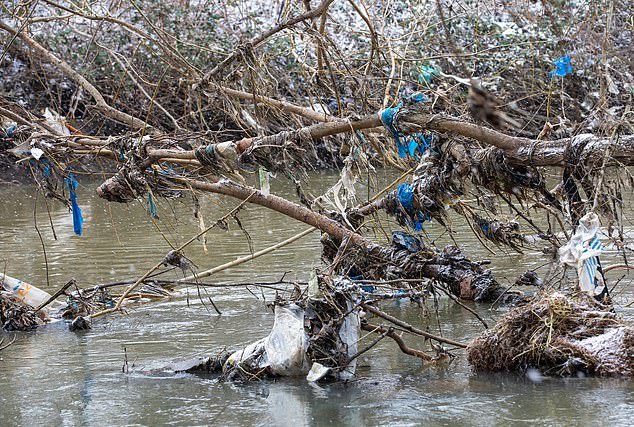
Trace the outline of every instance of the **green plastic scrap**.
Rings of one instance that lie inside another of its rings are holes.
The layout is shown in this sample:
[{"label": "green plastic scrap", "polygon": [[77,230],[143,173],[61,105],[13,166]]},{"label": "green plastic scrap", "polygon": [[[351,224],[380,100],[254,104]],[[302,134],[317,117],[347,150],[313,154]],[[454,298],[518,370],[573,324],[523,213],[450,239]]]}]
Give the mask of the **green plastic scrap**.
[{"label": "green plastic scrap", "polygon": [[420,84],[430,84],[435,76],[438,76],[440,73],[440,68],[429,64],[426,64],[419,67],[418,80]]},{"label": "green plastic scrap", "polygon": [[258,176],[259,180],[260,190],[263,194],[268,195],[270,194],[270,174],[265,168],[261,167],[258,170]]}]

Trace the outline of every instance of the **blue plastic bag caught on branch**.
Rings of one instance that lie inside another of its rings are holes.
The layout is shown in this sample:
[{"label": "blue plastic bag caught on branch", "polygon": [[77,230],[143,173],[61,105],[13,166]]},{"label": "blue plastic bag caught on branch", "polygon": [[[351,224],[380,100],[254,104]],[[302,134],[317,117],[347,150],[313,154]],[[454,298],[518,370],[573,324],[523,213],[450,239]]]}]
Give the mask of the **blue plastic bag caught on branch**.
[{"label": "blue plastic bag caught on branch", "polygon": [[403,218],[410,227],[417,231],[421,231],[423,228],[423,223],[430,220],[432,218],[428,214],[416,209],[414,205],[414,193],[412,185],[407,183],[401,183],[397,189],[397,195],[398,201],[403,209],[406,213],[407,217]]},{"label": "blue plastic bag caught on branch", "polygon": [[[397,114],[404,103],[402,102],[394,107],[384,109],[380,114],[381,121],[385,127],[390,133],[394,139],[399,157],[404,158],[410,156],[416,159],[426,151],[430,147],[431,137],[427,137],[420,133],[413,134],[407,136],[402,134],[396,127],[395,119]],[[414,104],[427,101],[427,99],[422,93],[415,93],[404,100],[409,104]]]},{"label": "blue plastic bag caught on branch", "polygon": [[72,212],[73,224],[73,228],[76,235],[81,236],[83,229],[83,218],[81,209],[77,203],[77,199],[76,190],[79,184],[72,173],[66,178],[65,177],[65,182],[69,189],[70,193],[70,199]]},{"label": "blue plastic bag caught on branch", "polygon": [[401,134],[395,127],[394,119],[399,110],[403,106],[402,102],[396,106],[391,108],[387,108],[382,111],[380,115],[383,124],[390,133],[394,139],[398,146],[400,142]]},{"label": "blue plastic bag caught on branch", "polygon": [[418,80],[420,84],[429,84],[432,82],[433,78],[439,75],[439,71],[436,67],[429,65],[422,65],[419,69]]}]

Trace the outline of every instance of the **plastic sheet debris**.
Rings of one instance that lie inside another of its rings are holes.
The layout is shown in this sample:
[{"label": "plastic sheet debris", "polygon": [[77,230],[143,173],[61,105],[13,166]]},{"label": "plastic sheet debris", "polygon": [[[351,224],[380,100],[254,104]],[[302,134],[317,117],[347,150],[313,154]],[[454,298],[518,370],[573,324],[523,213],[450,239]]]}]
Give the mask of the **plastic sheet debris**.
[{"label": "plastic sheet debris", "polygon": [[4,133],[6,138],[13,138],[17,129],[17,124],[13,122],[14,123],[10,123],[4,130]]},{"label": "plastic sheet debris", "polygon": [[408,183],[401,183],[397,189],[397,197],[400,205],[407,215],[407,218],[404,218],[405,223],[415,230],[420,232],[423,228],[423,223],[430,220],[431,218],[428,214],[416,209],[414,205],[414,195],[413,186]]},{"label": "plastic sheet debris", "polygon": [[573,69],[571,65],[571,59],[569,55],[565,55],[558,58],[553,61],[555,68],[554,70],[548,73],[548,77],[552,78],[556,76],[563,77],[572,73]]},{"label": "plastic sheet debris", "polygon": [[[19,158],[24,159],[31,157],[36,160],[39,161],[46,152],[40,147],[48,148],[52,148],[52,145],[42,140],[32,140],[29,142],[28,140],[18,144],[14,147],[6,151]],[[42,159],[42,163],[45,159]],[[32,164],[36,164],[33,161]],[[37,144],[39,146],[34,146]]]},{"label": "plastic sheet debris", "polygon": [[315,362],[312,366],[306,377],[307,381],[311,382],[315,382],[320,380],[328,376],[332,372],[332,368],[324,366],[319,363]]},{"label": "plastic sheet debris", "polygon": [[396,129],[394,121],[396,115],[401,107],[402,107],[403,103],[401,101],[397,106],[385,109],[380,113],[380,117],[383,124],[390,133],[398,146],[399,146],[401,137],[401,133]]},{"label": "plastic sheet debris", "polygon": [[259,186],[260,190],[263,194],[268,196],[270,193],[270,176],[269,172],[265,169],[261,167],[259,169],[258,167],[258,172]]},{"label": "plastic sheet debris", "polygon": [[567,244],[558,249],[561,264],[562,263],[571,266],[576,267],[579,278],[579,288],[584,292],[597,298],[601,298],[607,294],[607,290],[599,257],[603,250],[603,246],[596,235],[600,224],[598,216],[594,212],[590,212],[580,219],[579,225]]},{"label": "plastic sheet debris", "polygon": [[417,237],[407,233],[399,231],[392,231],[392,244],[397,247],[408,251],[414,253],[421,251],[423,249],[423,245],[421,241]]},{"label": "plastic sheet debris", "polygon": [[[346,350],[348,359],[349,359],[358,352],[358,347],[360,324],[360,320],[358,314],[353,308],[353,303],[348,299],[347,304],[348,314],[345,318],[339,330],[338,335]],[[357,363],[357,358],[347,363],[345,367],[334,375],[336,379],[343,380],[345,381],[351,379],[355,374]]]},{"label": "plastic sheet debris", "polygon": [[148,192],[148,197],[147,195],[148,201],[148,206],[147,210],[150,217],[154,219],[158,219],[159,217],[157,212],[157,208],[156,203],[154,199],[154,197],[151,192]]},{"label": "plastic sheet debris", "polygon": [[[50,294],[30,284],[19,279],[14,278],[0,272],[0,287],[9,293],[18,300],[28,305],[35,309],[52,297]],[[54,301],[51,304],[60,308],[64,306],[64,304]]]},{"label": "plastic sheet debris", "polygon": [[382,123],[394,139],[399,157],[404,158],[410,156],[417,159],[428,150],[432,141],[432,136],[426,136],[421,133],[417,133],[409,135],[405,135],[396,128],[396,120],[398,112],[405,103],[410,104],[414,104],[426,101],[427,99],[423,94],[417,92],[406,98],[405,101],[400,103],[394,107],[388,108],[381,111],[380,116]]},{"label": "plastic sheet debris", "polygon": [[[430,148],[431,144],[431,138],[419,133],[416,133],[406,140],[407,145],[407,149],[406,154],[413,158],[417,159],[421,156]],[[403,155],[399,152],[400,157],[406,157]]]},{"label": "plastic sheet debris", "polygon": [[268,357],[268,362],[272,373],[276,375],[292,376],[304,374],[308,368],[308,361],[306,357],[306,350],[308,337],[304,330],[304,310],[295,304],[291,304],[287,306],[276,306],[275,313],[275,320],[273,328],[264,343],[264,348]]},{"label": "plastic sheet debris", "polygon": [[414,200],[414,195],[412,185],[407,183],[403,183],[398,186],[398,197],[399,201],[404,208],[408,210],[415,209],[413,204]]},{"label": "plastic sheet debris", "polygon": [[70,135],[70,131],[66,125],[65,119],[61,116],[55,111],[48,108],[46,108],[43,115],[47,125],[54,130],[57,134],[61,135],[66,136]]},{"label": "plastic sheet debris", "polygon": [[41,149],[36,147],[32,147],[34,148],[31,148],[30,152],[33,158],[37,159],[35,160],[40,160],[40,159],[44,153],[45,152]]},{"label": "plastic sheet debris", "polygon": [[42,159],[42,162],[44,165],[42,172],[44,178],[48,178],[51,176],[52,172],[52,168],[50,162],[46,159]]},{"label": "plastic sheet debris", "polygon": [[25,141],[6,151],[19,158],[25,158],[31,155],[31,146],[29,142]]},{"label": "plastic sheet debris", "polygon": [[268,336],[248,345],[242,349],[231,354],[223,365],[223,373],[226,379],[242,379],[249,380],[283,376],[299,376],[306,375],[307,381],[315,381],[325,378],[343,380],[348,380],[354,375],[356,368],[356,360],[349,360],[357,351],[358,332],[360,326],[358,314],[349,301],[342,307],[348,307],[348,313],[342,321],[325,323],[316,313],[323,313],[321,309],[325,307],[334,308],[324,301],[308,299],[305,309],[294,303],[276,304],[275,309],[275,319],[273,327]]},{"label": "plastic sheet debris", "polygon": [[311,275],[308,282],[308,296],[311,298],[317,298],[321,297],[321,292],[319,288],[319,285],[317,273],[315,269],[311,270]]},{"label": "plastic sheet debris", "polygon": [[332,113],[331,112],[328,106],[321,103],[314,103],[310,106],[312,110],[325,115],[329,115]]},{"label": "plastic sheet debris", "polygon": [[430,84],[434,78],[440,75],[439,69],[433,66],[425,64],[425,65],[420,66],[418,76],[418,80],[420,84]]},{"label": "plastic sheet debris", "polygon": [[306,356],[306,351],[308,344],[308,337],[304,329],[304,310],[296,304],[289,304],[285,306],[275,305],[275,319],[273,327],[270,333],[267,337],[257,341],[230,355],[222,371],[230,378],[241,376],[245,373],[250,373],[256,376],[259,372],[274,376],[292,376],[305,375],[309,369],[309,363]]}]

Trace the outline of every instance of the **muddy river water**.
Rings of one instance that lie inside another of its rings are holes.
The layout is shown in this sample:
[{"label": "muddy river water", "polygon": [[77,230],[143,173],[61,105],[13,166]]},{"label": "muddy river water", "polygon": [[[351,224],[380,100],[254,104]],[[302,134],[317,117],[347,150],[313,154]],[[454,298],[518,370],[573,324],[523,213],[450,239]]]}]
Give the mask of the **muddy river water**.
[{"label": "muddy river water", "polygon": [[[126,315],[111,315],[97,320],[90,331],[74,333],[62,321],[27,333],[18,333],[14,344],[0,353],[0,425],[277,425],[524,425],[626,425],[634,422],[634,382],[615,379],[529,377],[521,375],[477,375],[471,372],[461,350],[450,365],[425,367],[418,360],[402,354],[387,339],[363,355],[355,379],[347,383],[309,384],[303,378],[245,384],[225,383],[213,378],[184,374],[160,374],[155,371],[171,362],[214,353],[223,347],[236,348],[266,335],[274,320],[265,303],[273,294],[239,288],[215,288],[208,293],[222,312],[220,316],[200,301],[194,288],[180,297],[130,307]],[[0,187],[0,264],[6,272],[52,292],[74,276],[81,286],[137,278],[164,256],[171,244],[181,244],[198,231],[190,199],[158,204],[159,221],[152,223],[142,202],[126,206],[106,203],[94,196],[94,184],[82,184],[77,194],[85,219],[84,236],[74,236],[71,215],[58,203],[50,203],[50,216],[58,238],[54,241],[45,204],[40,196],[35,217],[45,243],[49,282],[47,286],[45,257],[34,223],[35,189],[31,187]],[[282,278],[306,280],[311,269],[320,265],[318,234],[314,232],[298,242],[246,264],[219,273],[208,280],[217,283],[272,281]],[[255,252],[295,234],[308,227],[259,207],[247,207],[240,215]],[[205,254],[197,241],[186,252],[201,270],[228,262],[251,251],[244,232],[233,226],[229,231],[213,230],[208,235],[209,253]],[[444,336],[466,342],[482,330],[481,324],[462,308],[441,299],[438,313]],[[537,251],[521,255],[499,253],[492,264],[496,275],[504,284],[529,268],[540,266],[548,260]],[[624,307],[634,299],[634,281],[626,276],[615,289],[618,312],[629,321],[634,321],[634,308]],[[385,303],[385,309],[418,326],[426,324],[418,307],[404,300]],[[472,258],[492,258],[465,227],[457,227],[457,238]],[[233,200],[210,198],[201,201],[208,224],[237,204]],[[491,324],[505,312],[504,307],[474,306]],[[337,179],[334,175],[315,175],[311,179],[323,187]],[[291,189],[278,182],[272,186],[275,193],[290,194]],[[616,255],[604,255],[604,263],[618,262]],[[128,359],[129,372],[123,374],[124,352]],[[6,343],[15,334],[0,332]],[[430,329],[439,332],[435,316]],[[622,274],[612,273],[612,284]]]}]

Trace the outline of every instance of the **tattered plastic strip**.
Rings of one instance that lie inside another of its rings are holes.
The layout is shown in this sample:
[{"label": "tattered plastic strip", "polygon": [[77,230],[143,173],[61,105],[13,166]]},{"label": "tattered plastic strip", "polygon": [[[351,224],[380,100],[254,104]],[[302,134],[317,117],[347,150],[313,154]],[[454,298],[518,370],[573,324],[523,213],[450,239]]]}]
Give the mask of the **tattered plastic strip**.
[{"label": "tattered plastic strip", "polygon": [[258,172],[258,174],[260,190],[263,194],[268,196],[270,193],[270,176],[268,171],[264,168],[263,167],[259,167]]},{"label": "tattered plastic strip", "polygon": [[401,141],[401,133],[396,129],[394,121],[395,117],[400,109],[403,105],[402,101],[397,106],[385,109],[380,113],[380,117],[383,124],[392,136],[396,143],[400,158],[404,156],[406,152],[402,151],[401,147],[403,147]]},{"label": "tattered plastic strip", "polygon": [[17,129],[17,125],[15,124],[10,124],[4,131],[6,138],[13,138]]},{"label": "tattered plastic strip", "polygon": [[422,231],[424,222],[429,220],[432,218],[428,214],[421,211],[417,211],[414,206],[414,194],[412,185],[408,183],[403,183],[398,186],[397,193],[398,201],[411,219],[407,221],[407,224],[416,231]]},{"label": "tattered plastic strip", "polygon": [[[396,145],[398,154],[400,158],[404,158],[408,156],[418,160],[420,156],[426,152],[430,147],[432,139],[431,136],[428,137],[421,133],[417,133],[407,136],[402,134],[396,127],[395,119],[400,109],[405,104],[401,101],[397,106],[385,109],[380,113],[380,117],[383,124],[392,136]],[[424,94],[418,92],[411,95],[405,99],[408,103],[413,104],[423,102],[427,100]]]},{"label": "tattered plastic strip", "polygon": [[[597,275],[600,264],[599,256],[591,256],[585,260],[582,273],[580,278],[580,282],[584,282],[590,284],[588,287],[592,289],[593,295],[598,295],[602,293],[605,286],[602,279],[599,281]],[[588,243],[588,247],[583,250],[582,255],[589,252],[593,253],[604,251],[604,246],[595,235]]]},{"label": "tattered plastic strip", "polygon": [[76,235],[81,236],[83,231],[83,218],[81,209],[78,204],[76,190],[79,184],[72,173],[65,178],[65,182],[69,190],[70,194],[70,199],[72,212],[73,226],[74,231]]},{"label": "tattered plastic strip", "polygon": [[44,178],[48,178],[50,177],[52,172],[52,168],[50,162],[47,160],[49,159],[42,159],[42,163],[44,164],[44,168],[42,173]]},{"label": "tattered plastic strip", "polygon": [[418,79],[420,84],[425,84],[429,85],[436,76],[440,74],[438,69],[430,65],[422,65],[419,69]]},{"label": "tattered plastic strip", "polygon": [[575,232],[566,245],[562,246],[559,250],[560,261],[565,264],[576,267],[579,278],[579,286],[580,290],[596,297],[605,294],[606,290],[604,280],[600,270],[600,261],[599,257],[604,248],[597,236],[597,232],[599,228],[599,218],[595,213],[591,212],[580,219],[579,224]]},{"label": "tattered plastic strip", "polygon": [[151,192],[152,191],[148,191],[148,212],[151,217],[155,219],[159,218],[157,211],[157,207],[155,202],[154,197]]}]

